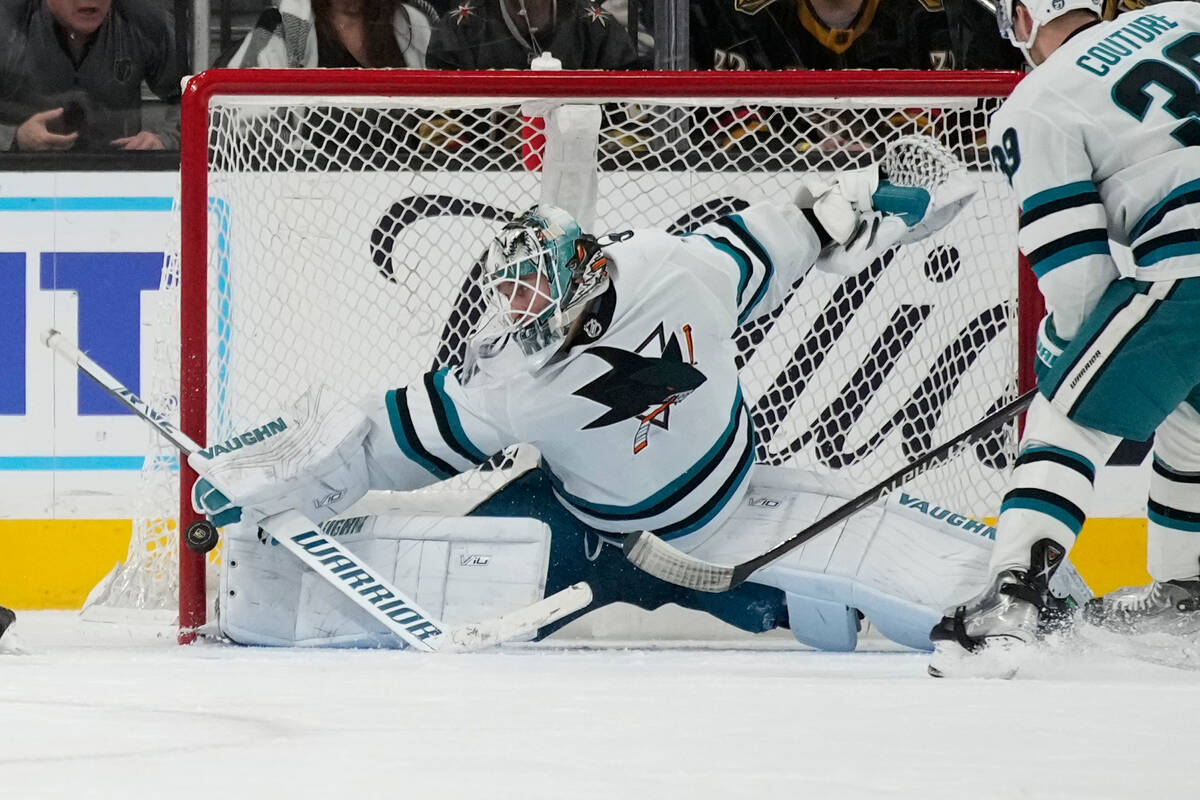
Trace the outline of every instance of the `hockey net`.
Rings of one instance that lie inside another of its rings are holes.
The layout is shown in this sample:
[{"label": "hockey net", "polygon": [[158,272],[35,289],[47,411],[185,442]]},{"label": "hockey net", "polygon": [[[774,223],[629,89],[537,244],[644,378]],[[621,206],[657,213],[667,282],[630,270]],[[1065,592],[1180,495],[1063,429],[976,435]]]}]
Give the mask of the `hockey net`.
[{"label": "hockey net", "polygon": [[[412,382],[429,369],[456,363],[481,309],[479,258],[502,221],[542,200],[572,209],[594,232],[656,226],[678,234],[760,199],[791,197],[803,170],[844,170],[868,164],[890,139],[915,132],[933,136],[961,158],[981,187],[974,201],[943,233],[889,253],[851,279],[810,272],[781,310],[737,332],[743,388],[758,430],[757,460],[837,475],[846,487],[860,490],[976,422],[1018,392],[1019,299],[1014,206],[1003,177],[991,171],[983,142],[989,116],[1016,81],[1009,73],[575,74],[216,70],[194,78],[185,94],[181,258],[167,258],[163,303],[180,309],[182,349],[175,349],[171,313],[161,315],[149,390],[197,441],[218,441],[274,414],[314,383],[324,383],[352,398]],[[185,498],[193,476],[161,450],[148,460],[146,502],[163,504],[136,521],[129,559],[94,602],[174,610],[178,595],[181,629],[194,628],[205,614],[205,559],[178,549],[178,528],[194,518]],[[908,489],[933,505],[982,519],[995,513],[1017,437],[1011,426],[975,443],[949,466],[924,474]],[[505,480],[516,451],[476,472],[411,495],[416,506],[456,512]]]}]

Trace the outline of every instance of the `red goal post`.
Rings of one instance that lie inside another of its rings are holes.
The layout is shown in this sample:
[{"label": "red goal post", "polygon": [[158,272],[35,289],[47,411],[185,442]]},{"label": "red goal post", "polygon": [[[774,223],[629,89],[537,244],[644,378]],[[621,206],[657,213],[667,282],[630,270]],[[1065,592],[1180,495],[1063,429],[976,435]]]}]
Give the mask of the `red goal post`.
[{"label": "red goal post", "polygon": [[[473,217],[462,235],[437,223],[466,207],[513,211],[537,201],[538,186],[517,174],[540,168],[540,112],[563,105],[600,106],[604,117],[596,158],[603,182],[597,224],[678,224],[681,212],[715,208],[741,190],[784,191],[796,171],[860,166],[891,135],[926,132],[959,151],[988,188],[971,213],[980,233],[963,228],[953,243],[931,245],[913,258],[911,271],[942,290],[1001,259],[1012,267],[985,311],[941,324],[959,336],[914,355],[942,308],[953,308],[958,300],[916,297],[886,282],[903,270],[885,265],[859,284],[828,283],[795,316],[796,333],[783,345],[782,325],[742,332],[750,368],[770,344],[783,355],[759,377],[747,376],[769,435],[762,454],[773,463],[792,463],[813,440],[803,425],[843,425],[813,446],[822,465],[865,482],[884,465],[853,469],[887,449],[890,461],[986,412],[988,403],[1032,385],[1027,373],[1040,304],[1017,279],[1016,207],[995,179],[980,140],[989,114],[1019,81],[1020,73],[891,71],[646,73],[378,70],[210,70],[189,80],[182,100],[179,414],[182,431],[201,443],[214,434],[214,406],[241,392],[230,381],[242,357],[229,351],[262,345],[263,334],[241,334],[258,316],[237,318],[228,308],[257,290],[229,290],[239,269],[258,270],[265,260],[295,266],[296,283],[315,273],[317,282],[288,296],[289,310],[310,298],[331,334],[340,317],[353,316],[378,290],[345,296],[321,266],[305,263],[306,247],[346,256],[339,266],[384,278],[379,293],[397,284],[394,261],[419,246],[400,237],[422,223],[419,261],[429,267],[423,283],[404,284],[409,295],[431,283],[440,287],[399,312],[415,326],[394,335],[415,341],[462,308],[468,270],[488,228]],[[205,620],[205,559],[179,546],[179,619],[181,643]],[[334,239],[362,217],[384,215],[397,197],[447,203],[397,233],[402,222],[377,223],[369,251]],[[892,397],[918,380],[902,419],[884,414],[876,424],[903,442],[893,448],[874,441],[838,450],[870,416],[870,396]],[[257,391],[281,404],[292,400],[284,388],[312,345],[280,329],[296,360]],[[179,471],[179,529],[195,519],[188,494],[196,474],[183,462]],[[817,382],[817,377],[838,355],[858,369]],[[255,403],[233,401],[220,419],[249,414]],[[263,292],[291,292],[293,274],[285,272]],[[981,374],[978,397],[960,402],[974,373]],[[964,306],[984,295],[983,290],[959,289]],[[358,208],[358,187],[380,195]],[[392,385],[412,380],[411,370],[398,369]],[[686,194],[664,217],[654,212]],[[838,349],[858,334],[857,350]],[[820,395],[809,409],[796,398]],[[414,369],[431,355],[411,355]],[[333,359],[356,358],[335,348]],[[276,249],[298,246],[291,257]]]}]

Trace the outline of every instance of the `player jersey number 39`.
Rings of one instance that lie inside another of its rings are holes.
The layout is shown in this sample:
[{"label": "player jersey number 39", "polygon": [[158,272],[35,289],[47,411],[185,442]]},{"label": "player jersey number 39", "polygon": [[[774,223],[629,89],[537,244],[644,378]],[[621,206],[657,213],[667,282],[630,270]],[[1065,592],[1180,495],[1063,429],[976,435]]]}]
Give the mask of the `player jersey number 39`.
[{"label": "player jersey number 39", "polygon": [[1200,51],[1200,33],[1189,33],[1163,49],[1163,54],[1171,63],[1155,59],[1146,59],[1133,66],[1114,86],[1112,96],[1116,104],[1139,121],[1144,120],[1154,100],[1147,88],[1155,84],[1171,94],[1163,107],[1176,118],[1185,121],[1172,130],[1172,136],[1185,146],[1200,146],[1200,105],[1200,64],[1195,60]]}]

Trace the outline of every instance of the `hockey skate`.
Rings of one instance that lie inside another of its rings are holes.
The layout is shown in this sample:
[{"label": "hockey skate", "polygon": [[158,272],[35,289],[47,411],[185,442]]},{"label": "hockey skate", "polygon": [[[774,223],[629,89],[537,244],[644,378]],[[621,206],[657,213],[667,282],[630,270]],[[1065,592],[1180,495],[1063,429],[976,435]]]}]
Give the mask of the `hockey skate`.
[{"label": "hockey skate", "polygon": [[1017,672],[1020,651],[1044,633],[1062,627],[1070,617],[1069,610],[1049,594],[1049,582],[1065,555],[1064,549],[1051,539],[1042,539],[1031,546],[1030,570],[1010,569],[1001,571],[979,596],[954,610],[934,627],[930,634],[934,647],[928,670],[933,677],[1011,677]]},{"label": "hockey skate", "polygon": [[0,606],[0,654],[25,654],[29,652],[18,640],[15,633],[9,630],[15,621],[16,617],[15,613],[6,607]]},{"label": "hockey skate", "polygon": [[0,606],[0,637],[2,637],[10,625],[15,621],[16,617],[15,613],[6,607]]},{"label": "hockey skate", "polygon": [[1200,578],[1183,580],[1155,581],[1145,586],[1125,587],[1090,601],[1084,606],[1082,617],[1087,623],[1118,633],[1134,636],[1146,634],[1163,634],[1195,637],[1200,631]]}]

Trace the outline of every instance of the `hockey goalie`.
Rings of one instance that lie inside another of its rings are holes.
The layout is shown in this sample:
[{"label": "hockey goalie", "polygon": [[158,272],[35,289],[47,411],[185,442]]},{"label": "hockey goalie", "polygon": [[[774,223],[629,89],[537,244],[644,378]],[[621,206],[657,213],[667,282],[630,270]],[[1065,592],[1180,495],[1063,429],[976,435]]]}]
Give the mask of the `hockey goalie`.
[{"label": "hockey goalie", "polygon": [[[698,610],[750,632],[787,627],[799,641],[824,649],[853,650],[863,617],[894,642],[925,650],[940,611],[975,594],[984,580],[994,531],[981,523],[904,492],[870,508],[756,572],[750,581],[726,593],[705,594],[663,582],[625,561],[619,543],[630,532],[649,531],[696,557],[732,563],[758,554],[837,507],[849,493],[827,477],[754,463],[755,427],[740,388],[733,337],[736,327],[773,311],[810,268],[852,275],[889,248],[925,237],[948,223],[970,200],[974,188],[944,148],[914,136],[908,158],[937,180],[903,187],[875,167],[835,177],[803,175],[796,199],[756,204],[678,237],[654,229],[591,235],[565,210],[543,204],[504,225],[488,250],[484,269],[491,312],[472,335],[463,364],[427,374],[407,387],[377,392],[359,405],[336,401],[331,390],[310,391],[288,412],[188,458],[202,476],[192,491],[196,509],[224,528],[225,548],[218,613],[220,633],[238,643],[321,646],[401,646],[391,635],[259,530],[258,520],[297,508],[447,623],[462,622],[527,604],[581,580],[592,589],[591,605],[540,630],[542,638],[589,610],[619,601],[650,609],[669,603]],[[535,447],[541,460],[460,516],[389,511],[343,514],[371,490],[410,490],[471,470],[518,442]],[[662,331],[661,355],[638,352],[655,331]]]}]

